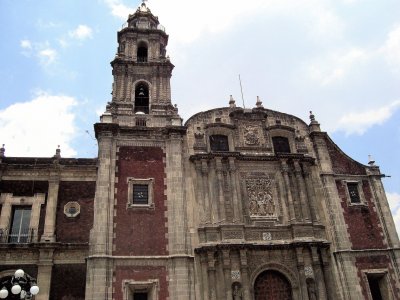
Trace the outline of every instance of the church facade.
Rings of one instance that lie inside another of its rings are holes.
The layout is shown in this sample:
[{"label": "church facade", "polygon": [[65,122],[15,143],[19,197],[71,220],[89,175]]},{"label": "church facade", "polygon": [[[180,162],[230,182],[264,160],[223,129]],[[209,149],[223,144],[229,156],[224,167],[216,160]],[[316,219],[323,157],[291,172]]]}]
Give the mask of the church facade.
[{"label": "church facade", "polygon": [[3,146],[0,151],[0,284],[20,268],[36,279],[40,288],[37,300],[101,299],[130,300],[232,300],[400,299],[400,255],[399,240],[381,180],[384,176],[373,162],[363,165],[353,160],[339,149],[311,114],[309,124],[294,116],[264,108],[259,99],[252,109],[238,108],[231,96],[228,106],[197,113],[183,124],[176,107],[171,102],[170,78],[174,67],[166,53],[168,36],[156,17],[143,3],[118,33],[118,50],[111,64],[114,80],[112,97],[98,123],[94,124],[99,153],[97,159],[63,158],[58,148],[52,158],[8,157]]}]

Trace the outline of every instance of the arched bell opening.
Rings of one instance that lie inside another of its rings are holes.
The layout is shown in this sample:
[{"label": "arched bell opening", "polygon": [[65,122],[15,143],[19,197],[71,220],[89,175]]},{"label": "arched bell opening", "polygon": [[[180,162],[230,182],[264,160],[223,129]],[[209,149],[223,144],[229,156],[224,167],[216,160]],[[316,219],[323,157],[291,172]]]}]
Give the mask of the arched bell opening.
[{"label": "arched bell opening", "polygon": [[141,42],[138,44],[137,53],[137,62],[141,63],[149,61],[148,60],[148,48],[146,43],[145,42]]},{"label": "arched bell opening", "polygon": [[134,112],[135,113],[140,113],[149,114],[149,88],[147,84],[143,83],[138,83],[136,86],[135,91]]}]

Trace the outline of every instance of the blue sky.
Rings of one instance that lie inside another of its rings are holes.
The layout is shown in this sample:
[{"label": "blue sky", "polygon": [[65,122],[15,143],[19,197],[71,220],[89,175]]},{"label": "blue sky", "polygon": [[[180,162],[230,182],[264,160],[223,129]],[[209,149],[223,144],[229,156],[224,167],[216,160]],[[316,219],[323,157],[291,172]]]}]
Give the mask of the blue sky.
[{"label": "blue sky", "polygon": [[[241,98],[238,74],[241,74],[246,107],[254,107],[257,95],[262,99],[264,107],[296,115],[307,122],[310,109],[314,112],[321,126],[346,153],[362,163],[367,163],[370,153],[384,173],[392,177],[383,179],[396,222],[400,226],[400,158],[397,154],[400,144],[400,3],[396,0],[251,0],[244,1],[228,0],[209,1],[175,0],[151,0],[147,4],[163,25],[170,36],[168,52],[175,67],[172,80],[172,98],[184,120],[199,111],[228,105],[230,94],[241,104]],[[110,63],[117,48],[116,35],[129,14],[134,12],[141,2],[122,0],[40,0],[0,0],[0,54],[0,143],[6,144],[6,156],[52,156],[59,144],[64,157],[95,157],[97,151],[93,128],[110,97],[112,80]]]}]

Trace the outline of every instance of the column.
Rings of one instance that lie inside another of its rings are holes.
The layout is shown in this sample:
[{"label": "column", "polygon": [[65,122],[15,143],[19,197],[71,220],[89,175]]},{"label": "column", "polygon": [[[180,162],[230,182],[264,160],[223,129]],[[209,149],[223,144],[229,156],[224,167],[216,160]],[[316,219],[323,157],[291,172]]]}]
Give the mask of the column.
[{"label": "column", "polygon": [[222,165],[222,158],[220,157],[216,157],[215,160],[216,165],[216,169],[218,184],[218,189],[219,215],[219,222],[226,222],[225,202],[223,186],[223,182]]},{"label": "column", "polygon": [[312,181],[310,174],[310,166],[306,165],[303,165],[303,170],[305,178],[306,189],[309,201],[311,214],[311,218],[313,222],[320,223],[320,219],[317,208],[316,207],[316,199],[313,186]]},{"label": "column", "polygon": [[296,248],[297,263],[298,271],[300,286],[300,291],[302,295],[302,299],[309,299],[308,296],[308,294],[306,280],[304,265],[303,252],[303,248],[301,247],[300,247]]},{"label": "column", "polygon": [[227,248],[226,250],[222,250],[223,268],[224,275],[225,289],[225,293],[226,299],[232,299],[232,290],[231,286],[232,284],[231,273],[231,269],[230,252]]},{"label": "column", "polygon": [[303,220],[307,222],[310,221],[310,211],[307,199],[306,200],[305,184],[304,179],[302,175],[302,170],[300,165],[298,161],[296,159],[294,162],[295,173],[298,189],[300,196],[301,209]]},{"label": "column", "polygon": [[318,299],[322,300],[327,299],[326,288],[325,284],[324,277],[321,270],[321,263],[319,258],[318,249],[317,247],[311,247],[312,259],[312,263],[314,274],[315,282],[317,286],[318,295]]},{"label": "column", "polygon": [[40,249],[40,254],[38,266],[37,281],[40,291],[36,297],[35,295],[35,300],[49,300],[51,283],[51,279],[53,262],[53,249]]},{"label": "column", "polygon": [[207,254],[201,254],[200,259],[201,267],[202,281],[202,285],[200,289],[202,293],[203,300],[208,300],[209,291],[208,276],[208,258]]},{"label": "column", "polygon": [[334,279],[332,275],[332,268],[330,267],[329,258],[329,251],[326,249],[321,249],[321,256],[322,260],[323,274],[325,281],[326,285],[327,297],[328,300],[333,300],[338,299],[338,297],[335,286],[334,281]]},{"label": "column", "polygon": [[232,203],[233,215],[233,222],[239,222],[240,220],[240,214],[241,210],[239,210],[238,191],[237,185],[236,182],[236,169],[235,160],[233,157],[229,157],[229,167],[231,186]]},{"label": "column", "polygon": [[289,172],[289,167],[287,164],[286,160],[282,160],[281,163],[281,169],[284,180],[285,190],[286,192],[287,202],[289,206],[289,217],[290,221],[295,221],[296,219],[293,200],[291,192],[290,183],[288,172]]},{"label": "column", "polygon": [[213,219],[212,212],[212,204],[210,201],[209,193],[208,174],[208,165],[207,161],[203,159],[201,162],[202,179],[203,185],[204,198],[205,208],[206,223],[212,223]]},{"label": "column", "polygon": [[44,228],[44,232],[41,238],[41,242],[56,242],[55,232],[56,216],[56,212],[58,199],[58,195],[59,185],[60,181],[58,172],[57,171],[50,175],[46,211]]},{"label": "column", "polygon": [[242,300],[251,300],[250,287],[248,269],[247,254],[247,250],[243,249],[241,249],[240,252],[240,260],[241,274],[243,286],[243,293],[244,299]]},{"label": "column", "polygon": [[203,188],[202,168],[201,163],[200,161],[195,161],[196,179],[196,191],[195,195],[197,199],[196,200],[199,210],[199,218],[200,224],[206,223],[206,219],[207,221],[205,206],[206,208],[205,198]]},{"label": "column", "polygon": [[215,300],[217,299],[216,290],[216,273],[215,264],[214,251],[209,251],[207,252],[208,264],[208,268],[209,288],[209,300]]}]

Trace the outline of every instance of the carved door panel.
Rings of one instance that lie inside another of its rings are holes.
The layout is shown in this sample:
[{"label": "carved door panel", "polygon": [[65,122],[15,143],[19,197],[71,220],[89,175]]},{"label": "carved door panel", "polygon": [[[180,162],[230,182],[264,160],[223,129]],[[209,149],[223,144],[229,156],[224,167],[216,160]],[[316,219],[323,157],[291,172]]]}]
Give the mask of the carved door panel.
[{"label": "carved door panel", "polygon": [[292,292],[290,284],[286,278],[278,272],[274,271],[265,271],[258,276],[255,283],[254,290],[255,296],[255,300],[292,300]]}]

